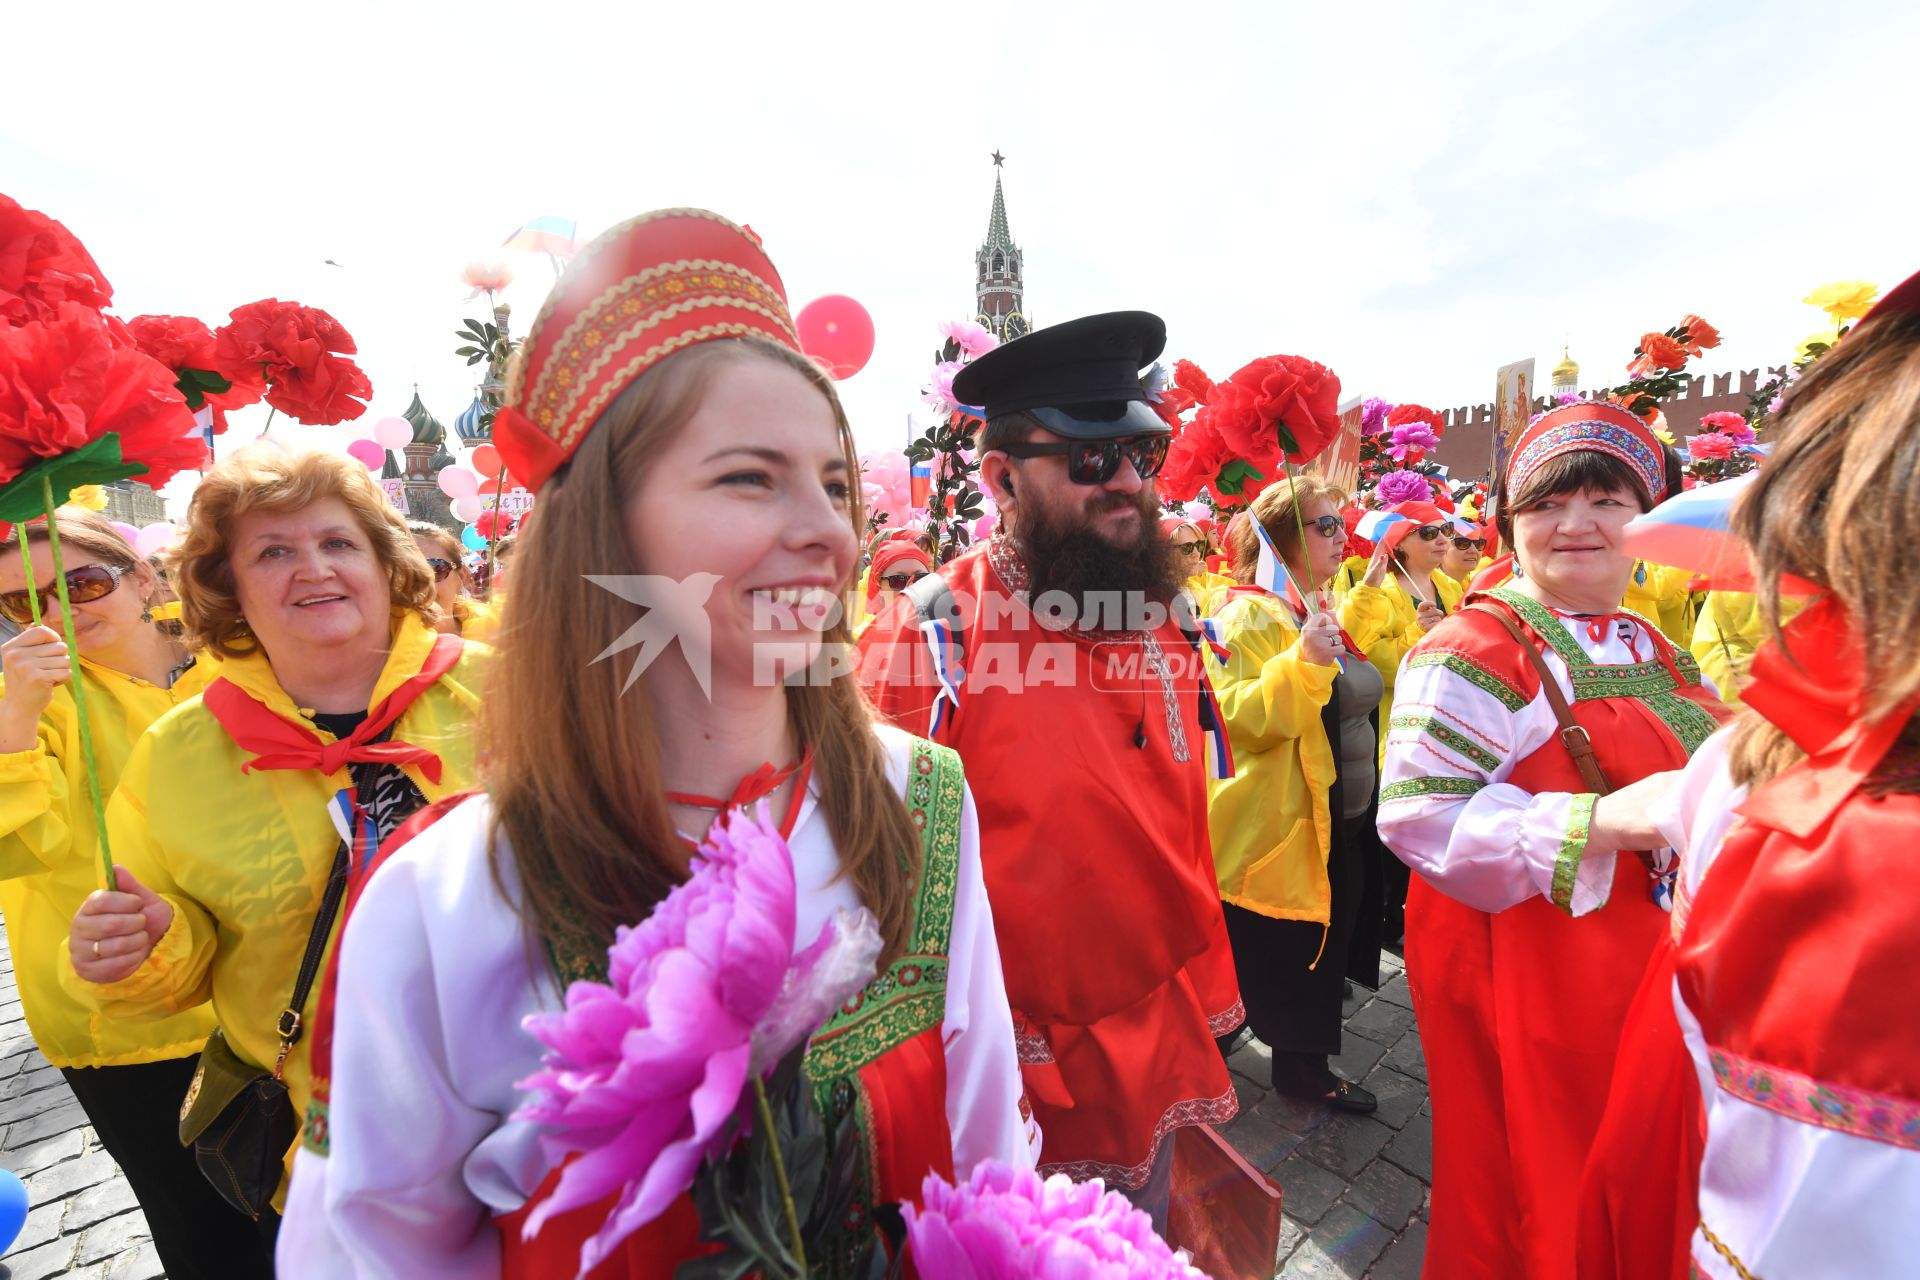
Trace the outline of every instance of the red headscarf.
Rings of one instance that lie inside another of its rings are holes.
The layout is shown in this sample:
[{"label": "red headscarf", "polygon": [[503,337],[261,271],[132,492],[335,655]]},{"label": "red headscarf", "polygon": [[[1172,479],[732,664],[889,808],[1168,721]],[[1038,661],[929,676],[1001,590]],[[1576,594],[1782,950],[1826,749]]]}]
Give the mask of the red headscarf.
[{"label": "red headscarf", "polygon": [[1451,518],[1432,502],[1415,500],[1396,504],[1388,509],[1391,513],[1407,517],[1407,521],[1391,525],[1380,540],[1392,551],[1396,551],[1401,543],[1419,528],[1431,525],[1450,526]]},{"label": "red headscarf", "polygon": [[866,597],[870,602],[876,597],[883,577],[897,564],[903,561],[913,561],[924,569],[931,570],[930,560],[926,552],[912,541],[903,539],[884,541],[875,553],[869,569],[866,591]]}]

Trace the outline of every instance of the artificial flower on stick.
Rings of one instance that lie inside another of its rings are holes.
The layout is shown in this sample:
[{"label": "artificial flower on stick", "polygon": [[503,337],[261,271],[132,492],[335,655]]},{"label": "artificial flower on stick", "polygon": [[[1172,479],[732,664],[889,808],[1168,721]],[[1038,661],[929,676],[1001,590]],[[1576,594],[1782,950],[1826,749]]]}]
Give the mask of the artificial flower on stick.
[{"label": "artificial flower on stick", "polygon": [[112,303],[112,286],[79,240],[61,223],[36,210],[27,209],[9,197],[0,194],[0,326],[15,326],[52,317],[64,303],[72,302],[97,311]]},{"label": "artificial flower on stick", "polygon": [[[692,1187],[702,1211],[704,1236],[771,1280],[806,1277],[809,1248],[841,1224],[825,1207],[839,1191],[822,1183],[836,1135],[826,1135],[799,1068],[809,1036],[872,978],[882,947],[876,924],[865,909],[838,912],[809,947],[794,954],[796,898],[791,852],[763,811],[752,817],[737,811],[718,822],[693,859],[690,875],[639,925],[620,929],[608,954],[608,981],[572,983],[562,1012],[531,1015],[524,1025],[547,1048],[543,1069],[519,1084],[531,1096],[515,1117],[544,1126],[541,1145],[562,1170],[556,1189],[526,1221],[529,1239],[554,1215],[617,1196],[615,1207],[581,1251],[580,1270],[587,1273]],[[793,1185],[788,1170],[809,1171],[810,1185]]]},{"label": "artificial flower on stick", "polygon": [[361,416],[373,391],[369,378],[349,357],[358,350],[348,331],[326,311],[269,298],[237,307],[215,335],[218,371],[235,386],[254,390],[275,410],[308,425],[332,425]]},{"label": "artificial flower on stick", "polygon": [[217,340],[213,331],[196,318],[162,315],[140,315],[127,322],[127,330],[140,350],[176,374],[175,384],[189,409],[197,413],[206,408],[215,435],[226,431],[226,413],[258,402],[264,389],[260,386],[237,385],[218,370]]}]

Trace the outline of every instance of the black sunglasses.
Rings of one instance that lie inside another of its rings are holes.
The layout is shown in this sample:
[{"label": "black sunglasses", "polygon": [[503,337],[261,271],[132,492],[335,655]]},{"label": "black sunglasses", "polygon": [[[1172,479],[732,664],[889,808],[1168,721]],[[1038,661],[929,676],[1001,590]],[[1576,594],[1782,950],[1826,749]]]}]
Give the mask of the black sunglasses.
[{"label": "black sunglasses", "polygon": [[1421,527],[1415,531],[1417,537],[1424,542],[1432,542],[1442,537],[1445,531],[1442,527],[1429,525]]},{"label": "black sunglasses", "polygon": [[1192,556],[1204,555],[1208,545],[1203,541],[1196,540],[1184,542],[1174,542],[1170,544],[1173,551],[1177,554],[1183,556]]},{"label": "black sunglasses", "polygon": [[1482,542],[1465,536],[1455,536],[1452,541],[1455,548],[1462,551],[1472,549],[1477,550],[1482,548]]},{"label": "black sunglasses", "polygon": [[451,563],[443,559],[429,557],[427,562],[432,571],[436,582],[444,582],[454,570],[455,566]]},{"label": "black sunglasses", "polygon": [[[121,577],[128,570],[119,566],[94,564],[77,567],[65,573],[68,600],[75,605],[100,600],[116,590]],[[23,626],[32,624],[34,615],[29,595],[38,595],[40,613],[44,616],[51,600],[57,599],[58,593],[54,586],[0,592],[0,612],[13,622]]]},{"label": "black sunglasses", "polygon": [[1009,457],[1026,458],[1064,455],[1067,459],[1068,478],[1075,484],[1087,485],[1105,484],[1116,474],[1123,456],[1131,462],[1137,474],[1144,480],[1157,475],[1166,459],[1171,438],[1167,433],[1100,440],[1009,444],[1001,448]]},{"label": "black sunglasses", "polygon": [[913,571],[886,575],[881,578],[882,583],[890,589],[896,591],[902,591],[914,583],[927,576],[927,571]]},{"label": "black sunglasses", "polygon": [[1305,523],[1329,540],[1336,538],[1344,538],[1347,532],[1344,522],[1340,517],[1330,514],[1325,514]]}]

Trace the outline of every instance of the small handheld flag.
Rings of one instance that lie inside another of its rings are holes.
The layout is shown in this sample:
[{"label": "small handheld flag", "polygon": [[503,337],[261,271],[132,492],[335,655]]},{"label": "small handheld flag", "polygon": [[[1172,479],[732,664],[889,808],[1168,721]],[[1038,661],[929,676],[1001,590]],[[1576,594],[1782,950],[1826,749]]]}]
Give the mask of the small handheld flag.
[{"label": "small handheld flag", "polygon": [[545,253],[558,260],[570,260],[576,249],[577,221],[549,215],[543,215],[533,219],[513,233],[503,244],[504,248]]},{"label": "small handheld flag", "polygon": [[1369,542],[1379,543],[1385,534],[1394,524],[1410,522],[1407,516],[1384,510],[1369,510],[1360,517],[1354,531],[1357,537]]},{"label": "small handheld flag", "polygon": [[913,506],[923,508],[927,506],[931,485],[932,476],[930,463],[913,463],[909,471],[910,484],[910,501]]}]

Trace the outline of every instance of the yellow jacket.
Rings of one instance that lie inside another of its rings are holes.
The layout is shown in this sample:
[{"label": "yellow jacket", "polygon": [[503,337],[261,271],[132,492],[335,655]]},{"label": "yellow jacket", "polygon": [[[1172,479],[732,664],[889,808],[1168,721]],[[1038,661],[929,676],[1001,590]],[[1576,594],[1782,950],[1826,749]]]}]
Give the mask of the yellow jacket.
[{"label": "yellow jacket", "polygon": [[[174,920],[142,967],[120,982],[97,986],[78,977],[64,944],[60,949],[60,980],[73,996],[111,1018],[158,1019],[209,1001],[230,1045],[243,1059],[270,1068],[278,1053],[277,1021],[294,987],[309,933],[340,841],[327,807],[334,794],[352,784],[345,766],[329,777],[314,770],[241,770],[251,756],[236,744],[198,698],[162,717],[134,749],[109,810],[109,833],[117,860],[174,908]],[[431,782],[414,763],[400,766],[430,802],[475,785],[473,717],[489,650],[469,643],[455,667],[416,699],[394,725],[393,738],[436,751],[443,764],[440,782]],[[219,673],[284,718],[304,722],[325,741],[331,741],[284,692],[264,654],[222,661]],[[370,701],[375,706],[420,669],[437,635],[409,612],[396,625],[392,649]],[[295,1115],[304,1115],[309,1097],[308,1037],[294,1046],[283,1071]],[[302,1012],[309,1026],[320,985],[316,981]]]},{"label": "yellow jacket", "polygon": [[[1739,693],[1755,650],[1768,637],[1755,595],[1741,592],[1715,591],[1707,593],[1689,646],[1704,675],[1713,683],[1725,705],[1740,706]],[[1783,596],[1781,600],[1781,626],[1796,616],[1808,603],[1804,598]]]},{"label": "yellow jacket", "polygon": [[1200,616],[1211,616],[1225,601],[1227,592],[1236,584],[1236,580],[1228,575],[1203,569],[1186,580],[1186,588],[1192,595],[1196,612]]},{"label": "yellow jacket", "polygon": [[[158,1021],[119,1022],[81,1004],[61,989],[54,956],[65,951],[70,924],[82,901],[103,883],[96,827],[78,734],[78,721],[71,689],[58,686],[41,717],[35,747],[24,752],[0,754],[0,899],[25,1017],[35,1042],[52,1066],[103,1067],[162,1061],[197,1053],[213,1028],[213,1013],[203,1004]],[[80,668],[103,800],[111,796],[139,738],[156,719],[203,688],[215,664],[202,658],[168,690],[81,658]]]},{"label": "yellow jacket", "polygon": [[455,599],[455,616],[458,624],[457,631],[466,641],[490,645],[495,644],[500,624],[499,605],[462,596]]},{"label": "yellow jacket", "polygon": [[[1224,597],[1215,615],[1218,639],[1231,655],[1223,662],[1208,648],[1205,660],[1224,717],[1234,757],[1235,776],[1209,782],[1209,824],[1221,900],[1268,917],[1329,923],[1330,891],[1326,865],[1332,837],[1329,795],[1338,765],[1321,717],[1331,695],[1339,667],[1308,662],[1300,652],[1299,633],[1282,602],[1267,594],[1242,591]],[[1390,616],[1384,591],[1360,584],[1336,605],[1336,615],[1355,644],[1364,648],[1378,640]]]},{"label": "yellow jacket", "polygon": [[1687,648],[1692,642],[1694,631],[1694,609],[1690,584],[1695,575],[1691,571],[1645,561],[1637,561],[1623,600],[1623,607],[1656,623],[1662,632],[1676,645]]},{"label": "yellow jacket", "polygon": [[[1381,675],[1384,689],[1379,718],[1380,726],[1378,758],[1382,767],[1398,667],[1408,652],[1426,634],[1418,620],[1417,606],[1393,572],[1389,572],[1380,591],[1390,612],[1378,639],[1370,641],[1348,627],[1349,635],[1362,646],[1369,661]],[[1338,594],[1362,589],[1369,564],[1367,557],[1349,557],[1333,581]],[[1435,570],[1430,577],[1441,608],[1449,615],[1457,611],[1464,594],[1463,586],[1450,577]]]}]

